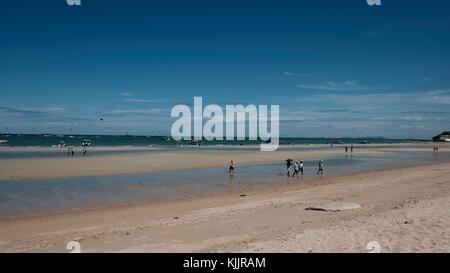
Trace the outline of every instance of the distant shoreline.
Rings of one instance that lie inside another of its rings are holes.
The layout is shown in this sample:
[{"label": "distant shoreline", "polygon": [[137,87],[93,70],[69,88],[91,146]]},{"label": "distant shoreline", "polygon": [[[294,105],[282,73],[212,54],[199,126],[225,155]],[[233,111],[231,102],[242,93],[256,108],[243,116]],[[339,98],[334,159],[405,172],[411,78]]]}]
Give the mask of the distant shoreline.
[{"label": "distant shoreline", "polygon": [[[291,146],[281,147],[278,151],[267,153],[261,152],[257,149],[235,148],[211,148],[207,147],[183,148],[169,148],[158,151],[158,149],[129,147],[125,148],[111,147],[113,148],[97,147],[89,148],[88,156],[83,156],[78,147],[74,157],[68,158],[66,148],[17,148],[12,147],[0,149],[0,179],[7,180],[72,177],[85,176],[98,176],[120,174],[156,172],[170,170],[177,170],[198,169],[227,166],[232,158],[239,164],[245,164],[277,162],[283,162],[288,158],[309,159],[315,159],[338,155],[344,155],[343,145],[332,147],[324,145],[312,145],[307,147],[303,146]],[[382,154],[399,148],[405,151],[415,151],[432,152],[432,144],[402,144],[392,145],[375,144],[371,145],[355,145],[354,155],[363,154]],[[14,153],[32,153],[37,152],[38,157],[28,156],[22,156],[14,157]],[[450,146],[443,144],[441,151],[446,152]],[[49,155],[50,152],[58,155],[57,157]],[[111,154],[110,150],[117,151]]]},{"label": "distant shoreline", "polygon": [[[179,146],[186,147],[199,145],[208,147],[233,146],[254,146],[259,145],[264,142],[257,140],[234,140],[230,141],[224,140],[204,141],[195,142],[187,140],[179,141],[175,141],[169,137],[165,136],[122,135],[84,135],[28,134],[0,134],[0,140],[4,140],[0,147],[35,147],[82,146],[83,141],[88,140],[94,147],[175,147]],[[334,138],[324,138],[284,137],[279,140],[279,146],[306,145],[318,145],[316,144],[335,145],[345,144],[349,145],[364,144],[388,144],[433,142],[431,139],[391,139],[379,137],[364,137],[352,138],[348,137]]]}]

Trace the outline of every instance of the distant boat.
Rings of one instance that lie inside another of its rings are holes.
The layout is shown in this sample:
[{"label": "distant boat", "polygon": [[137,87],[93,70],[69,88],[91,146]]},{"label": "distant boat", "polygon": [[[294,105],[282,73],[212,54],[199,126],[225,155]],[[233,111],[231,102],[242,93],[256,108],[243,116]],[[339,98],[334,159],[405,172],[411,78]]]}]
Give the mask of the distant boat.
[{"label": "distant boat", "polygon": [[90,142],[92,141],[87,139],[83,141],[82,144],[83,147],[87,147],[91,146],[92,143]]},{"label": "distant boat", "polygon": [[201,142],[199,141],[190,141],[189,145],[194,146],[201,146]]},{"label": "distant boat", "polygon": [[168,142],[172,140],[172,138],[170,137],[161,137],[161,140]]}]

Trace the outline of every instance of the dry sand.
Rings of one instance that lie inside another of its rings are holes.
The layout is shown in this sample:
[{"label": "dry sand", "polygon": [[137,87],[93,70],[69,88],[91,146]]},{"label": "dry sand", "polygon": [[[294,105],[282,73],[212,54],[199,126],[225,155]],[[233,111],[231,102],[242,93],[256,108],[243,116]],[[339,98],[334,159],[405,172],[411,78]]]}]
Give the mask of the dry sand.
[{"label": "dry sand", "polygon": [[67,252],[66,246],[69,241],[75,240],[81,242],[81,252],[368,252],[367,243],[376,241],[382,252],[450,252],[450,162],[427,166],[374,172],[324,179],[319,182],[289,185],[243,192],[233,192],[191,199],[135,206],[78,212],[3,221],[0,224],[0,252]]}]

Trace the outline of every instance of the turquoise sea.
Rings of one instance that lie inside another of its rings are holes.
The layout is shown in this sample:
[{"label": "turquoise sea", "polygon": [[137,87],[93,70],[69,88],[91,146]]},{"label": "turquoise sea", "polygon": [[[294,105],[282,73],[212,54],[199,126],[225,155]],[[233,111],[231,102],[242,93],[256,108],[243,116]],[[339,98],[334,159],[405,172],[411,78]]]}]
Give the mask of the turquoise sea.
[{"label": "turquoise sea", "polygon": [[[112,135],[29,135],[11,134],[13,135],[0,134],[0,140],[6,141],[0,146],[21,147],[49,147],[56,146],[62,142],[68,146],[81,146],[84,140],[90,140],[92,146],[166,146],[189,145],[195,144],[188,141],[177,142],[165,136],[134,136],[128,135],[124,136]],[[280,145],[309,144],[377,144],[400,143],[408,143],[415,140],[399,139],[373,138],[369,137],[367,138],[280,138]],[[201,146],[228,145],[256,145],[261,143],[261,141],[252,141],[248,140],[242,141],[234,140],[236,141],[202,141]]]}]

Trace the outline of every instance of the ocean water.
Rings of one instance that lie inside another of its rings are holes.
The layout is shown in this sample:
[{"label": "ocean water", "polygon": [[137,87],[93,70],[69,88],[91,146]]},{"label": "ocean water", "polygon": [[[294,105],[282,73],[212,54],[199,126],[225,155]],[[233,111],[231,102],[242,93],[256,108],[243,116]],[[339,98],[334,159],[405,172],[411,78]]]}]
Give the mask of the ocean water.
[{"label": "ocean water", "polygon": [[[10,135],[0,134],[0,140],[5,140],[8,142],[0,145],[0,146],[19,147],[50,147],[58,145],[58,143],[63,142],[68,146],[81,146],[82,142],[87,139],[91,141],[93,146],[166,146],[189,145],[189,141],[184,141],[178,142],[171,140],[167,141],[166,137],[158,136],[127,136],[97,135],[17,135],[19,134]],[[402,143],[409,143],[413,140],[401,139],[369,138],[284,138],[280,138],[280,145],[301,144],[329,144],[339,142],[350,144],[357,144],[365,142],[373,144]],[[249,141],[251,140],[239,141],[202,141],[201,146],[238,145],[258,145],[262,141]]]},{"label": "ocean water", "polygon": [[380,155],[364,155],[358,156],[344,155],[325,158],[325,176],[316,176],[318,160],[305,160],[305,175],[301,178],[286,177],[286,166],[284,162],[265,164],[238,165],[236,174],[230,176],[227,172],[227,166],[220,168],[210,168],[190,170],[167,171],[155,173],[129,174],[104,176],[44,179],[0,180],[0,217],[8,217],[36,213],[42,213],[133,203],[181,198],[198,195],[233,190],[245,191],[248,187],[268,186],[280,184],[313,184],[322,178],[368,171],[382,170],[410,166],[420,166],[438,162],[450,162],[450,153],[442,153],[437,156],[431,153],[393,152]]}]

